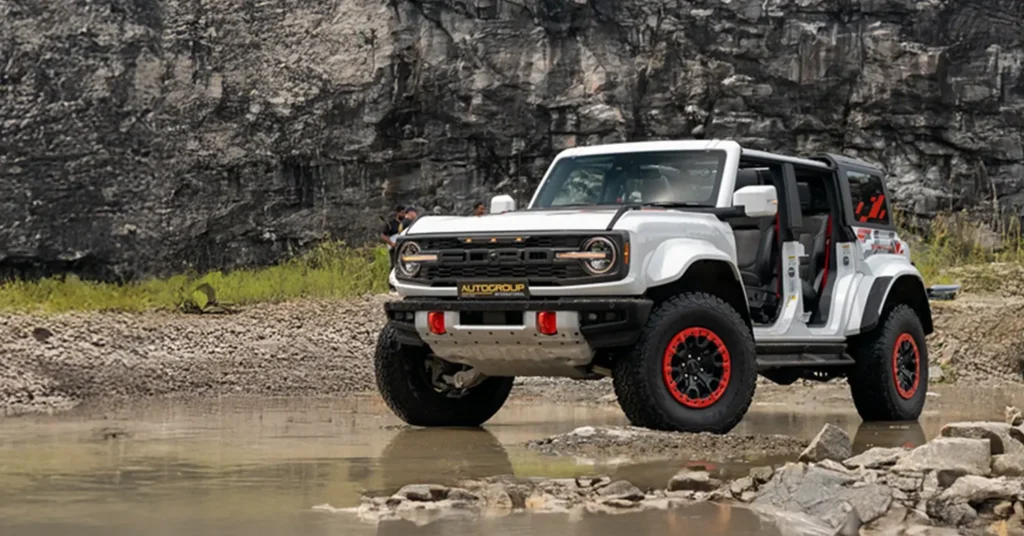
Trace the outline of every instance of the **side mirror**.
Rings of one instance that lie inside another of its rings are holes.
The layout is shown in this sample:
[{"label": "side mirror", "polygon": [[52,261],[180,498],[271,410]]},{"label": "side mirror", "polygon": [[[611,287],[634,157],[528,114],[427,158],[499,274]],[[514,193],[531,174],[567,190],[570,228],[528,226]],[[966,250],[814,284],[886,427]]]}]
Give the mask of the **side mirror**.
[{"label": "side mirror", "polygon": [[495,214],[512,211],[516,210],[516,204],[514,199],[508,195],[498,195],[493,197],[490,202],[490,213]]},{"label": "side mirror", "polygon": [[733,197],[733,206],[743,206],[745,215],[753,218],[770,217],[776,215],[778,208],[778,203],[777,192],[774,186],[766,185],[756,185],[754,186],[746,186],[734,192]]}]

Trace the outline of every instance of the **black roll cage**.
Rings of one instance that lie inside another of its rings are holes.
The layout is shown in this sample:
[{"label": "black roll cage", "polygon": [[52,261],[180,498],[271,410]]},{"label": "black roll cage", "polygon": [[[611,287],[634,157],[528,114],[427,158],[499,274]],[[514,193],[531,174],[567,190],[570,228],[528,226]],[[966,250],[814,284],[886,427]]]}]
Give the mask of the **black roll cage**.
[{"label": "black roll cage", "polygon": [[886,200],[891,200],[883,172],[880,168],[865,161],[837,154],[827,153],[808,159],[798,158],[757,151],[743,150],[740,161],[740,168],[755,167],[779,167],[782,171],[782,188],[779,193],[780,203],[779,225],[783,241],[795,241],[795,230],[802,226],[802,212],[797,186],[796,174],[797,170],[829,174],[830,190],[839,194],[838,199],[831,195],[828,201],[830,213],[834,215],[833,228],[839,235],[839,242],[849,242],[856,241],[856,234],[852,227],[865,227],[886,230],[895,230],[894,225],[863,222],[856,222],[852,210],[852,198],[847,177],[848,172],[853,171],[879,177]]}]

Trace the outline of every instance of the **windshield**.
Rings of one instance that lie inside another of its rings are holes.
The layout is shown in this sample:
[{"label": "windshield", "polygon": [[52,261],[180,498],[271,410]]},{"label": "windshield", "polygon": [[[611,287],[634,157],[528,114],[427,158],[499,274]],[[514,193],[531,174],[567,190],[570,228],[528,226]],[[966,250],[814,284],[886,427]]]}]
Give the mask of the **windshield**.
[{"label": "windshield", "polygon": [[715,206],[726,154],[723,150],[710,151],[673,151],[641,152],[571,157],[559,160],[543,185],[531,208],[545,208],[573,206],[614,205],[632,203],[693,206]]}]

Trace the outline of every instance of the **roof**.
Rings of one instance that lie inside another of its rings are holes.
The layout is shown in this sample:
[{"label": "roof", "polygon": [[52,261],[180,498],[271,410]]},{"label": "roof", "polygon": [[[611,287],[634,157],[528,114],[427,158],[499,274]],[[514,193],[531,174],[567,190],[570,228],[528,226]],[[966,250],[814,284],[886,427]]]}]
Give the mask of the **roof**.
[{"label": "roof", "polygon": [[726,149],[730,147],[741,148],[737,142],[730,140],[668,140],[664,141],[655,141],[612,143],[570,148],[561,152],[559,157],[570,157],[621,153],[655,151],[682,150],[699,150]]},{"label": "roof", "polygon": [[762,163],[778,162],[819,169],[832,169],[834,164],[856,166],[880,171],[879,167],[863,160],[837,154],[828,153],[810,158],[792,156],[764,151],[742,148],[739,143],[733,140],[711,139],[713,140],[671,140],[611,143],[576,147],[563,150],[556,158],[637,152],[728,149],[733,148],[741,151],[741,158]]},{"label": "roof", "polygon": [[865,168],[881,173],[882,171],[880,167],[867,161],[839,154],[831,153],[827,153],[815,158],[825,161],[829,161],[830,160],[836,164],[848,166],[853,166]]},{"label": "roof", "polygon": [[810,167],[824,169],[832,169],[829,165],[817,160],[783,155],[762,151],[743,149],[742,151],[741,158],[747,158],[760,161],[777,162],[789,163],[806,167]]}]

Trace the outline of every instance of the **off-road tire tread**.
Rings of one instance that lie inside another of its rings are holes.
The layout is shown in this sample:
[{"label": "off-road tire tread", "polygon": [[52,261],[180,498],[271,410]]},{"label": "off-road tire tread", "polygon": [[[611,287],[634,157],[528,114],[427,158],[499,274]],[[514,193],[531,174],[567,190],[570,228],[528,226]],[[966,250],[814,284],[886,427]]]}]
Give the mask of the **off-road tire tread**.
[{"label": "off-road tire tread", "polygon": [[425,349],[403,346],[397,339],[395,326],[388,322],[379,334],[374,359],[374,366],[377,388],[385,403],[395,415],[408,424],[415,426],[434,427],[478,427],[495,415],[507,400],[514,382],[514,377],[491,377],[474,387],[463,398],[453,399],[439,394],[414,373],[412,367],[420,364]]},{"label": "off-road tire tread", "polygon": [[911,323],[910,329],[918,342],[921,362],[921,368],[918,393],[927,393],[928,359],[923,327],[915,311],[906,304],[895,305],[884,317],[884,321],[879,326],[851,342],[851,353],[856,362],[848,377],[848,381],[855,406],[863,421],[912,421],[918,418],[921,409],[911,409],[912,402],[901,398],[891,386],[893,381],[891,368],[893,348],[889,340],[892,330],[906,331],[899,328],[900,324],[906,321]]},{"label": "off-road tire tread", "polygon": [[711,426],[700,428],[675,426],[656,401],[645,378],[646,356],[652,349],[650,345],[659,326],[672,314],[682,309],[698,309],[723,316],[741,332],[750,334],[749,329],[738,312],[718,297],[705,293],[694,292],[681,294],[670,298],[658,306],[648,319],[637,345],[628,357],[617,360],[613,374],[613,385],[619,404],[627,418],[633,425],[659,430],[669,430],[687,432],[707,432],[724,434],[736,426],[746,413],[753,399],[756,386],[756,351],[752,335],[742,338],[743,348],[729,347],[730,354],[737,356],[745,354],[754,361],[750,364],[750,374],[744,375],[736,374],[731,377],[730,382],[735,382],[742,394],[737,400],[741,400],[742,406],[732,411],[729,419]]}]

